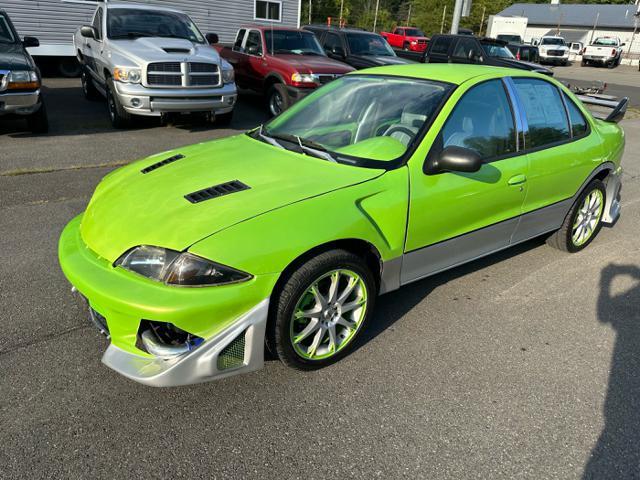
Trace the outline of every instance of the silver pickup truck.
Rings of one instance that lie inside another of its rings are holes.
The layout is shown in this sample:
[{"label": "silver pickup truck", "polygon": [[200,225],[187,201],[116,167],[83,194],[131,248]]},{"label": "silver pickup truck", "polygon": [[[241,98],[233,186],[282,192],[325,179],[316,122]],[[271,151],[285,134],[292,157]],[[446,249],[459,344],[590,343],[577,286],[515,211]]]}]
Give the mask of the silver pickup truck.
[{"label": "silver pickup truck", "polygon": [[230,123],[237,96],[233,67],[222,59],[210,43],[217,43],[217,34],[203,35],[194,23],[185,13],[169,8],[127,3],[105,2],[98,5],[91,25],[80,27],[74,36],[74,47],[82,67],[82,88],[87,99],[106,97],[110,119],[115,128],[129,127],[132,116],[165,116],[169,114],[202,112],[215,116],[216,123],[226,124]]}]

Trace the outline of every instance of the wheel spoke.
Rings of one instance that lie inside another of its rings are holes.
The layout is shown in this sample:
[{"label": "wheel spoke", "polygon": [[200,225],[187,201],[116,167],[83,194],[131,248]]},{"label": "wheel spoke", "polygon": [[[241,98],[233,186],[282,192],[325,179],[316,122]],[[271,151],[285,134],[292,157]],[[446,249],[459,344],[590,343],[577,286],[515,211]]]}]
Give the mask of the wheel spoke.
[{"label": "wheel spoke", "polygon": [[316,308],[313,310],[305,310],[307,311],[300,310],[296,311],[294,315],[296,319],[310,318],[311,319],[318,319],[321,317],[322,313],[322,309],[320,308]]},{"label": "wheel spoke", "polygon": [[316,305],[320,306],[321,310],[326,308],[328,304],[328,303],[326,299],[320,292],[317,284],[315,284],[310,288],[310,292],[314,295],[316,301]]},{"label": "wheel spoke", "polygon": [[339,304],[343,304],[347,299],[356,286],[358,282],[358,279],[354,277],[349,277],[349,281],[347,285],[343,291],[340,295],[337,301]]},{"label": "wheel spoke", "polygon": [[324,328],[320,328],[316,334],[314,338],[312,343],[307,351],[307,353],[310,357],[314,356],[324,336],[325,330]]},{"label": "wheel spoke", "polygon": [[294,338],[293,343],[297,344],[306,338],[311,334],[320,328],[320,320],[312,319],[309,323],[303,330],[303,331]]},{"label": "wheel spoke", "polygon": [[349,303],[343,305],[342,308],[342,312],[344,313],[349,312],[358,308],[362,306],[366,301],[367,300],[363,297],[362,297]]},{"label": "wheel spoke", "polygon": [[337,324],[343,326],[347,328],[352,329],[356,327],[356,322],[354,322],[344,318],[345,317],[341,317],[337,320]]},{"label": "wheel spoke", "polygon": [[336,271],[331,274],[331,284],[329,290],[327,301],[328,304],[332,304],[336,301],[338,294],[338,289],[340,277],[340,271]]},{"label": "wheel spoke", "polygon": [[335,326],[330,326],[328,329],[329,338],[329,342],[328,346],[330,352],[335,352],[337,348],[337,343],[336,330]]}]

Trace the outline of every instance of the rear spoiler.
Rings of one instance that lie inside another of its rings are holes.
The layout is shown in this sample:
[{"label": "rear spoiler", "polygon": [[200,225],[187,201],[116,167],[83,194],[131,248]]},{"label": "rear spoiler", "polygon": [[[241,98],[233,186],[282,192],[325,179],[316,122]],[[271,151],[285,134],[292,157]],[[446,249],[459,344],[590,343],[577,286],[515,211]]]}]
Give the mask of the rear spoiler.
[{"label": "rear spoiler", "polygon": [[624,117],[626,113],[629,101],[629,97],[625,97],[620,100],[616,99],[614,100],[609,96],[587,95],[578,95],[575,96],[585,104],[608,108],[612,109],[611,113],[606,118],[596,115],[597,118],[600,118],[607,122],[616,123],[620,122]]}]

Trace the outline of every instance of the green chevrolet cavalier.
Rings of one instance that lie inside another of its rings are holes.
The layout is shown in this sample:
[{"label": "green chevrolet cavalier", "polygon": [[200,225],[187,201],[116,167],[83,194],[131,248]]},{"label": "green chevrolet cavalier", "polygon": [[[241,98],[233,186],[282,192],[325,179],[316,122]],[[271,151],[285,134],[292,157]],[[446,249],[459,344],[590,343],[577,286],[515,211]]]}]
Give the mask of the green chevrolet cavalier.
[{"label": "green chevrolet cavalier", "polygon": [[85,212],[71,221],[60,236],[59,260],[67,279],[87,302],[90,319],[111,339],[102,362],[128,378],[153,386],[185,385],[255,370],[263,366],[265,347],[290,367],[307,370],[328,366],[346,355],[371,320],[377,295],[544,234],[551,245],[571,253],[586,248],[604,224],[613,224],[619,216],[624,131],[616,124],[624,115],[627,102],[609,105],[613,110],[606,119],[595,118],[574,95],[554,79],[517,70],[464,65],[402,65],[349,74],[320,89],[272,121],[245,134],[162,153],[115,170],[99,184]]}]

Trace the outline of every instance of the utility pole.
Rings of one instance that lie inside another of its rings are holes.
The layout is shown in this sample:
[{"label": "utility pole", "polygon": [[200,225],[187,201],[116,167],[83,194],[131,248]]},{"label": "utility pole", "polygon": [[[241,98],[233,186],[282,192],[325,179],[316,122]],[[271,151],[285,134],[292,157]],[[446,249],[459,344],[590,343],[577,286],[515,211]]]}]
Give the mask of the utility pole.
[{"label": "utility pole", "polygon": [[464,0],[456,0],[455,3],[451,29],[450,34],[458,34],[459,30],[460,21],[462,14]]},{"label": "utility pole", "polygon": [[379,1],[381,0],[376,0],[376,6],[375,11],[374,22],[373,31],[376,32],[377,25],[377,21],[379,9]]},{"label": "utility pole", "polygon": [[342,28],[343,18],[343,14],[344,0],[341,0],[340,13],[339,24],[339,28]]},{"label": "utility pole", "polygon": [[443,9],[443,13],[441,27],[440,33],[443,34],[444,32],[445,22],[446,16],[447,6],[446,3]]},{"label": "utility pole", "polygon": [[412,5],[413,4],[409,3],[408,13],[407,20],[407,26],[409,26],[411,25],[410,21],[411,17],[411,11]]},{"label": "utility pole", "polygon": [[591,33],[589,44],[592,44],[596,29],[598,24],[600,13],[598,12],[596,17],[593,29]]},{"label": "utility pole", "polygon": [[480,25],[479,32],[478,36],[482,36],[482,32],[484,27],[484,21],[486,13],[486,6],[483,7],[482,17]]},{"label": "utility pole", "polygon": [[310,25],[312,22],[312,0],[309,0],[308,17],[308,24]]}]

